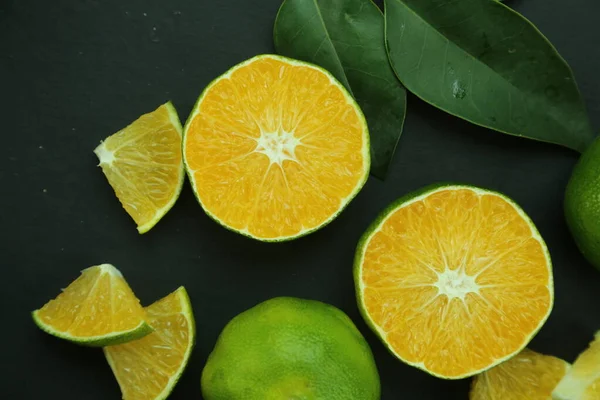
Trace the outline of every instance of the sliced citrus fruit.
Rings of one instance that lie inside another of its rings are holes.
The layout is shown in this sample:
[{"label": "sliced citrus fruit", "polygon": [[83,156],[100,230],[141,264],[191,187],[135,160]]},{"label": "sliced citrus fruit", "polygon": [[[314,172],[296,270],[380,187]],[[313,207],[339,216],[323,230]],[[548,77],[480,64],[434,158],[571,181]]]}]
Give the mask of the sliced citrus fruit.
[{"label": "sliced citrus fruit", "polygon": [[570,371],[557,386],[552,395],[554,400],[596,400],[600,399],[600,332],[595,334],[595,339],[590,345],[588,349],[578,356]]},{"label": "sliced citrus fruit", "polygon": [[470,394],[470,400],[549,400],[553,390],[571,367],[568,363],[558,358],[541,354],[525,348],[519,354],[508,360],[475,377]]},{"label": "sliced citrus fruit", "polygon": [[104,346],[121,343],[140,338],[152,332],[152,328],[145,320],[145,312],[120,272],[113,266],[109,264],[104,264],[83,270],[80,277],[73,282],[54,299],[49,302],[40,309],[33,312],[34,321],[41,329],[52,335],[77,343],[90,346]]},{"label": "sliced citrus fruit", "polygon": [[355,277],[359,306],[366,320],[394,355],[409,364],[442,378],[455,379],[468,377],[497,365],[521,351],[545,322],[553,306],[553,282],[550,257],[544,242],[534,225],[519,206],[499,193],[464,185],[438,185],[410,194],[391,205],[370,227],[360,241],[355,261]]},{"label": "sliced citrus fruit", "polygon": [[150,113],[142,116],[130,125],[104,140],[94,151],[99,160],[99,164],[125,210],[134,220],[140,233],[144,233],[151,229],[172,207],[180,194],[184,178],[184,173],[181,149],[182,137],[182,128],[176,110],[170,102]]},{"label": "sliced citrus fruit", "polygon": [[195,324],[189,298],[185,288],[181,287],[174,292],[146,308],[148,319],[156,331],[139,340],[115,346],[104,347],[104,352],[108,362],[120,386],[124,400],[153,400],[166,399],[173,389],[185,369],[195,342]]},{"label": "sliced citrus fruit", "polygon": [[261,55],[236,66],[210,84],[201,95],[184,129],[184,161],[197,198],[207,214],[227,228],[262,241],[288,240],[310,233],[332,221],[360,190],[368,177],[370,162],[368,128],[360,108],[339,82],[329,73],[319,67],[279,56]]}]

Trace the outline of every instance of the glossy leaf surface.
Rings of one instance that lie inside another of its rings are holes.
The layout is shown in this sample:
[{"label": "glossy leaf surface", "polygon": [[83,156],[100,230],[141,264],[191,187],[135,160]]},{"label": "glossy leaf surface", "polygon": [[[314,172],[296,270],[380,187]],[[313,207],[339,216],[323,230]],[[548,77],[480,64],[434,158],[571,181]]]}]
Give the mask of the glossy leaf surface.
[{"label": "glossy leaf surface", "polygon": [[385,0],[386,24],[386,37],[391,64],[405,87],[419,97],[439,108],[474,123],[509,134],[558,144],[580,151],[585,149],[594,136],[579,92],[570,68],[544,36],[527,19],[501,3],[493,0]]}]

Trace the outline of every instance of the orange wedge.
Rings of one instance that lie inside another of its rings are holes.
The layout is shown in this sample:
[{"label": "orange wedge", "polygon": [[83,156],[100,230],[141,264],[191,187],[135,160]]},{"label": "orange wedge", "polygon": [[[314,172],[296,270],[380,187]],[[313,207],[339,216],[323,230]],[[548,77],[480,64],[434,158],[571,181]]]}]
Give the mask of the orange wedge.
[{"label": "orange wedge", "polygon": [[470,394],[469,400],[548,400],[557,384],[564,376],[571,367],[568,363],[558,358],[541,354],[525,348],[523,351],[507,361],[475,377]]},{"label": "orange wedge", "polygon": [[140,338],[152,332],[152,328],[145,320],[146,314],[120,272],[113,266],[109,264],[104,264],[83,270],[81,276],[73,282],[55,299],[50,301],[40,309],[33,312],[34,321],[41,329],[52,335],[77,343],[90,346],[104,346],[126,342]]},{"label": "orange wedge", "polygon": [[120,386],[124,400],[159,400],[166,399],[173,389],[181,376],[187,364],[195,342],[195,324],[189,298],[185,289],[181,287],[174,292],[146,308],[148,320],[154,328],[154,332],[141,339],[120,345],[105,347],[104,352],[108,362]]},{"label": "orange wedge", "polygon": [[182,137],[182,128],[174,106],[169,102],[150,113],[142,116],[130,125],[104,140],[94,151],[99,160],[100,166],[122,205],[135,222],[139,233],[147,232],[172,208],[180,193],[184,178],[184,173],[181,149]]},{"label": "orange wedge", "polygon": [[554,400],[596,400],[600,399],[600,332],[595,334],[595,339],[584,352],[580,354],[569,372],[556,387],[552,395]]},{"label": "orange wedge", "polygon": [[514,202],[499,193],[463,185],[437,185],[411,194],[395,202],[372,224],[359,243],[355,263],[355,279],[359,306],[366,320],[393,354],[405,362],[439,377],[450,379],[465,378],[486,370],[508,359],[522,350],[542,326],[551,312],[554,296],[551,264],[546,245],[532,222]]},{"label": "orange wedge", "polygon": [[229,229],[258,240],[267,241],[289,240],[312,232],[332,221],[360,190],[368,177],[370,162],[368,129],[362,112],[343,86],[326,71],[313,65],[273,55],[261,55],[236,66],[210,84],[201,95],[184,129],[184,160],[195,194],[207,214]]}]

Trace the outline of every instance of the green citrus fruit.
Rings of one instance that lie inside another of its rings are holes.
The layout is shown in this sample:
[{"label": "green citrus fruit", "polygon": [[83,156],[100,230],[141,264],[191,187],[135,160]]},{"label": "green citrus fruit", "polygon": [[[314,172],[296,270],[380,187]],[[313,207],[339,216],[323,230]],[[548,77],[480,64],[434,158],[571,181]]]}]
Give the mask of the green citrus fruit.
[{"label": "green citrus fruit", "polygon": [[370,348],[350,319],[339,309],[321,302],[291,298],[276,298],[262,303],[234,318],[223,330],[202,374],[202,392],[205,400],[378,400],[380,396],[380,384],[377,370]]},{"label": "green citrus fruit", "polygon": [[567,222],[574,238],[583,255],[596,267],[600,269],[600,140],[596,140],[583,155],[574,169],[565,193],[565,213]]}]

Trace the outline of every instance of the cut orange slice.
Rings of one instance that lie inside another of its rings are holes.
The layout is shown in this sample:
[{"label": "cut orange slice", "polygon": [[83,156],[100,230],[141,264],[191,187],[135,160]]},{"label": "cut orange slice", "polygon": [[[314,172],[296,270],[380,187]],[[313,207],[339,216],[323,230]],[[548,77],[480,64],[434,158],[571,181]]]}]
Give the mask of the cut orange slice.
[{"label": "cut orange slice", "polygon": [[360,190],[368,177],[370,162],[368,129],[360,108],[339,82],[323,69],[306,63],[272,55],[261,55],[236,66],[210,84],[201,95],[185,127],[184,138],[184,160],[193,188],[200,203],[209,216],[229,229],[262,241],[289,240],[309,233],[332,221]]},{"label": "cut orange slice", "polygon": [[532,222],[516,204],[501,194],[474,187],[457,185],[443,185],[427,188],[402,198],[392,205],[372,224],[359,243],[355,264],[355,277],[359,306],[365,318],[393,354],[407,363],[442,378],[453,379],[464,378],[491,368],[521,351],[545,322],[553,306],[553,282],[550,257],[543,240]]},{"label": "cut orange slice", "polygon": [[108,362],[120,386],[124,400],[159,400],[166,399],[173,389],[185,369],[195,342],[195,325],[189,298],[185,289],[181,287],[174,292],[146,308],[148,319],[156,331],[141,339],[121,345],[105,347],[104,352]]},{"label": "cut orange slice", "polygon": [[103,141],[94,151],[100,162],[99,164],[125,210],[134,220],[140,233],[144,233],[151,229],[172,207],[180,194],[184,178],[184,173],[181,149],[182,137],[182,128],[176,110],[170,102],[161,106],[153,112],[142,116],[130,125]]},{"label": "cut orange slice", "polygon": [[568,363],[558,358],[537,353],[529,349],[526,349],[507,361],[475,377],[470,394],[470,400],[547,400],[551,398],[552,391],[571,367]]},{"label": "cut orange slice", "polygon": [[67,287],[56,299],[50,301],[40,309],[33,312],[34,321],[41,329],[52,335],[77,343],[90,346],[104,346],[121,343],[140,338],[152,332],[152,328],[145,320],[146,314],[120,272],[113,266],[109,264],[103,264],[83,270],[81,276]]},{"label": "cut orange slice", "polygon": [[581,353],[573,365],[570,371],[557,386],[552,395],[554,400],[596,400],[600,399],[600,332],[598,332],[587,350]]}]

